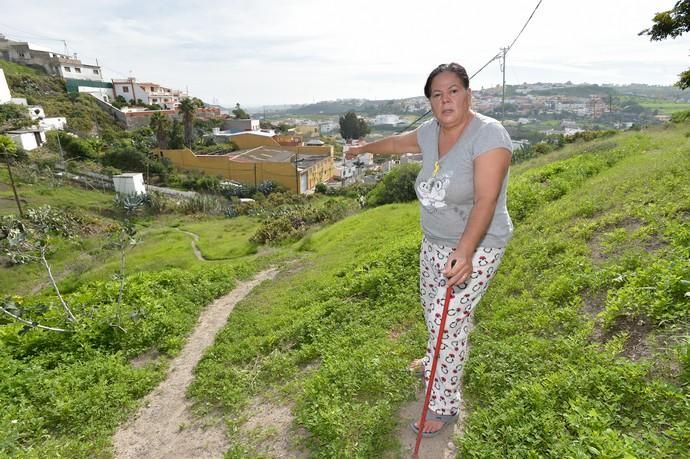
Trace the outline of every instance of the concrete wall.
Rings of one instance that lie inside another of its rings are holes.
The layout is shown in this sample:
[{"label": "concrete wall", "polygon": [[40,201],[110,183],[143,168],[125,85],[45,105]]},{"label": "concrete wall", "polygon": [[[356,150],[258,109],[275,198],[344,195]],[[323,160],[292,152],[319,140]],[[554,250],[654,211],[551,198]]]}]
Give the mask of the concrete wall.
[{"label": "concrete wall", "polygon": [[108,103],[100,99],[96,95],[91,94],[94,98],[99,107],[111,115],[116,122],[126,129],[127,125],[127,120],[125,114],[121,111],[115,107]]}]

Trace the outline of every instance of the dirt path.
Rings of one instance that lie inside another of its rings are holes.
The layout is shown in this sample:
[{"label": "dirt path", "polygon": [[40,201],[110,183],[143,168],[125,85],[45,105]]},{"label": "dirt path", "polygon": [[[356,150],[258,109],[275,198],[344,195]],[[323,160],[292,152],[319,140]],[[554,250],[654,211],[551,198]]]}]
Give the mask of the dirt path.
[{"label": "dirt path", "polygon": [[210,424],[193,416],[190,409],[192,404],[186,398],[186,390],[193,378],[193,370],[207,347],[213,343],[217,332],[225,326],[228,317],[237,302],[241,300],[255,287],[262,282],[276,276],[278,270],[270,269],[257,274],[253,279],[238,284],[232,292],[218,299],[203,311],[194,330],[180,354],[172,361],[166,379],[144,400],[144,405],[134,418],[120,428],[114,437],[116,456],[121,459],[144,458],[188,459],[193,458],[221,458],[227,449],[227,443],[224,423]]},{"label": "dirt path", "polygon": [[206,260],[203,256],[197,245],[199,238],[200,237],[196,234],[188,231],[178,229],[178,232],[179,231],[188,235],[192,238],[191,245],[191,246],[196,258],[201,261],[206,261]]},{"label": "dirt path", "polygon": [[[428,438],[422,438],[419,451],[419,459],[450,459],[456,457],[456,448],[453,442],[453,437],[461,434],[462,430],[463,421],[462,414],[458,421],[454,424],[445,427],[443,431],[434,437]],[[408,403],[400,410],[397,432],[397,436],[402,446],[401,457],[411,457],[414,450],[416,439],[416,434],[411,430],[410,425],[419,419],[425,394],[421,387],[416,396],[416,400]],[[461,414],[465,408],[461,405]]]}]

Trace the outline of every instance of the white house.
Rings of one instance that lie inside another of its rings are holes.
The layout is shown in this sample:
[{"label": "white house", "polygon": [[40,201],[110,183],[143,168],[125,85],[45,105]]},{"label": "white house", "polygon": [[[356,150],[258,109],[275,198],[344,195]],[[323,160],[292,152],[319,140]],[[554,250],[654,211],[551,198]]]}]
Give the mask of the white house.
[{"label": "white house", "polygon": [[222,130],[229,131],[232,133],[236,133],[248,131],[260,131],[260,120],[256,119],[228,119],[223,122],[222,126]]},{"label": "white house", "polygon": [[64,130],[67,125],[66,117],[48,117],[41,120],[39,120],[38,124],[39,128],[45,131],[56,130]]},{"label": "white house", "polygon": [[115,190],[116,193],[120,195],[146,195],[146,189],[145,187],[142,173],[123,173],[125,174],[115,175],[112,177]]},{"label": "white house", "polygon": [[396,125],[402,121],[398,115],[390,114],[382,114],[376,116],[373,122],[374,125]]},{"label": "white house", "polygon": [[338,130],[340,126],[338,122],[327,121],[329,122],[325,122],[319,123],[320,132],[323,134]]},{"label": "white house", "polygon": [[128,102],[141,100],[144,104],[149,105],[157,104],[166,109],[175,109],[180,103],[181,98],[186,97],[181,91],[168,88],[152,82],[137,82],[135,78],[131,77],[126,79],[112,80],[113,90],[113,98],[121,96]]},{"label": "white house", "polygon": [[334,164],[335,175],[340,178],[344,180],[354,177],[357,173],[357,168],[353,161],[349,161],[345,161]]},{"label": "white house", "polygon": [[75,54],[71,56],[66,54],[57,53],[49,49],[26,42],[20,42],[7,39],[4,35],[0,34],[0,57],[9,61],[31,66],[41,66],[49,75],[58,75],[65,79],[102,81],[102,74],[99,65],[84,64]]},{"label": "white house", "polygon": [[44,144],[46,141],[46,137],[44,132],[37,129],[23,129],[21,130],[9,131],[5,133],[14,141],[16,145],[24,150],[29,151],[33,150]]},{"label": "white house", "polygon": [[369,153],[363,153],[357,156],[357,161],[361,163],[366,166],[370,166],[374,164],[373,158],[373,154]]},{"label": "white house", "polygon": [[0,104],[9,103],[11,100],[11,94],[4,73],[3,69],[0,68]]}]

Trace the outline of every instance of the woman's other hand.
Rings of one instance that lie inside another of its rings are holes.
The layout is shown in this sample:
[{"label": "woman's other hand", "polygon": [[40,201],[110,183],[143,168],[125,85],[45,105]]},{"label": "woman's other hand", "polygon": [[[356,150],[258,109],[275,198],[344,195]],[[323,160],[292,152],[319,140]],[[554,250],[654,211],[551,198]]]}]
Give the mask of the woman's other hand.
[{"label": "woman's other hand", "polygon": [[451,287],[461,284],[469,278],[473,270],[472,259],[472,254],[467,254],[460,250],[456,250],[451,253],[445,266],[443,273],[448,279],[447,285]]}]

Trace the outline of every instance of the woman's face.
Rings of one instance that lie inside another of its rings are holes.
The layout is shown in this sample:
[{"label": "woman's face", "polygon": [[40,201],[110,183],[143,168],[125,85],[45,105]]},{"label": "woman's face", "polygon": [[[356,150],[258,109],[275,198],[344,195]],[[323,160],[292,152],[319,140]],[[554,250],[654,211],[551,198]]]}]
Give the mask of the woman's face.
[{"label": "woman's face", "polygon": [[458,76],[451,72],[445,71],[435,76],[431,83],[430,100],[433,113],[441,125],[451,127],[462,123],[469,114],[471,97],[471,91],[464,88],[462,82]]}]

